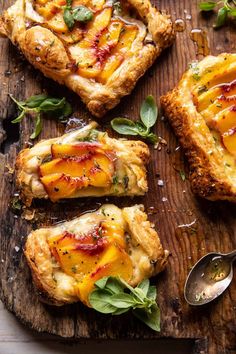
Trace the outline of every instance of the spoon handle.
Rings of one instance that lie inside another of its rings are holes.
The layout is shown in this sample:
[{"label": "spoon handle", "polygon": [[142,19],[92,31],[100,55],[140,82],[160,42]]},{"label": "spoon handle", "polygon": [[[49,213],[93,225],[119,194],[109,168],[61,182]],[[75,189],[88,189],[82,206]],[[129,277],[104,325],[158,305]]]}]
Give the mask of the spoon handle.
[{"label": "spoon handle", "polygon": [[233,251],[226,256],[232,260],[232,261],[236,260],[236,250]]}]

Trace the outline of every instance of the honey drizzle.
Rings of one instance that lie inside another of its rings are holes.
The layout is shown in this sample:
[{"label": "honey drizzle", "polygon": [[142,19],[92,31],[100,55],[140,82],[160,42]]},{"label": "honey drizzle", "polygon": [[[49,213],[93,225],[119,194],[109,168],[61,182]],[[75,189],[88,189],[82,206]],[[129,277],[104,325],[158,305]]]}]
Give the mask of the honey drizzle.
[{"label": "honey drizzle", "polygon": [[197,55],[201,55],[206,56],[210,54],[210,51],[208,39],[206,31],[202,29],[201,29],[196,28],[191,30],[190,35],[191,40],[197,44]]}]

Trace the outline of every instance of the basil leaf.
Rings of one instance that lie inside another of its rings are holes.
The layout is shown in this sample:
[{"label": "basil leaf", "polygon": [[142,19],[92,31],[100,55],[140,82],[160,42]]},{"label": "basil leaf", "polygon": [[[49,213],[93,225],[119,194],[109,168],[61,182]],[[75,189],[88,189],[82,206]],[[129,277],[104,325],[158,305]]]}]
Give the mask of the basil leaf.
[{"label": "basil leaf", "polygon": [[[135,303],[134,299],[128,294],[124,293],[120,293],[118,294],[112,295],[110,298],[110,304],[116,307],[116,308],[123,309],[128,308],[132,308]],[[123,292],[123,289],[122,290]]]},{"label": "basil leaf", "polygon": [[105,290],[103,290],[97,289],[92,292],[89,297],[89,301],[92,307],[97,311],[104,314],[114,313],[117,310],[116,307],[112,306],[110,303],[111,294]]},{"label": "basil leaf", "polygon": [[44,94],[38,94],[40,95],[36,95],[32,96],[25,101],[25,105],[29,108],[36,108],[40,106],[40,104],[48,98],[48,95]]},{"label": "basil leaf", "polygon": [[153,144],[156,144],[158,141],[159,140],[157,136],[155,136],[157,135],[153,133],[149,133],[147,136],[147,138],[149,141],[150,142]]},{"label": "basil leaf", "polygon": [[147,293],[147,296],[149,299],[156,300],[157,295],[157,291],[155,286],[150,286]]},{"label": "basil leaf", "polygon": [[133,121],[130,120],[125,118],[116,118],[111,121],[111,125],[114,130],[120,134],[127,135],[132,135],[134,136],[139,134],[138,129]]},{"label": "basil leaf", "polygon": [[12,124],[13,122],[13,124],[21,122],[21,121],[24,117],[26,112],[24,111],[26,110],[22,110],[18,117],[11,121]]},{"label": "basil leaf", "polygon": [[93,16],[93,12],[89,9],[86,7],[82,5],[81,5],[72,9],[72,15],[74,20],[80,22],[87,22],[91,20],[92,20]]},{"label": "basil leaf", "polygon": [[32,139],[34,139],[41,133],[42,129],[42,121],[40,115],[41,114],[38,114],[36,120],[35,128],[33,133],[32,133],[30,137]]},{"label": "basil leaf", "polygon": [[67,6],[67,7],[71,7],[72,5],[72,1],[74,0],[66,0]]},{"label": "basil leaf", "polygon": [[211,1],[207,2],[203,2],[199,3],[199,6],[200,10],[205,11],[210,11],[214,9],[217,4],[218,3],[212,2],[214,1]]},{"label": "basil leaf", "polygon": [[229,15],[233,17],[236,17],[236,8],[232,9],[231,8],[228,12]]},{"label": "basil leaf", "polygon": [[149,95],[144,101],[141,107],[140,115],[141,119],[141,120],[148,130],[149,129],[156,123],[156,122],[158,115],[158,111],[157,106],[153,97],[154,96]]},{"label": "basil leaf", "polygon": [[228,15],[228,11],[227,8],[223,7],[219,9],[217,16],[216,22],[214,26],[212,26],[216,29],[222,27],[225,23]]},{"label": "basil leaf", "polygon": [[133,315],[136,316],[139,320],[143,322],[149,327],[155,331],[160,332],[160,311],[158,306],[156,305],[155,305],[151,308],[151,312],[150,313],[146,311],[144,310],[146,309],[137,309],[133,310]]},{"label": "basil leaf", "polygon": [[111,314],[114,315],[120,315],[129,311],[130,309],[131,308],[126,308],[124,309],[118,309],[113,313]]},{"label": "basil leaf", "polygon": [[144,294],[144,296],[147,296],[150,284],[150,283],[149,279],[146,279],[144,280],[140,283],[138,284],[138,288],[142,289],[142,290]]},{"label": "basil leaf", "polygon": [[95,281],[95,286],[99,288],[100,289],[104,289],[109,278],[110,277],[104,277],[100,279],[96,282]]},{"label": "basil leaf", "polygon": [[73,112],[72,107],[70,103],[66,101],[63,108],[62,109],[63,116],[66,117],[70,116],[72,113]]},{"label": "basil leaf", "polygon": [[70,31],[74,27],[75,21],[70,8],[66,7],[63,14],[63,18],[65,23],[69,29]]},{"label": "basil leaf", "polygon": [[119,294],[123,292],[124,288],[117,278],[113,277],[109,277],[106,284],[106,289],[109,290],[114,294]]},{"label": "basil leaf", "polygon": [[65,98],[60,99],[54,98],[48,98],[42,102],[39,107],[39,110],[43,112],[51,111],[55,111],[64,107],[65,103]]}]

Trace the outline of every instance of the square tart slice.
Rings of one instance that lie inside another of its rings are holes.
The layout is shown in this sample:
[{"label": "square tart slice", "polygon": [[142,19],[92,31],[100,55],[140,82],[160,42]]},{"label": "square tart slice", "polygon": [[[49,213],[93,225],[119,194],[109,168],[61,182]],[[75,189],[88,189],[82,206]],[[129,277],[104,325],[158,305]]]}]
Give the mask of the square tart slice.
[{"label": "square tart slice", "polygon": [[168,15],[163,15],[151,5],[149,0],[108,1],[102,0],[72,0],[72,7],[73,11],[82,6],[86,7],[90,12],[86,22],[75,21],[72,27],[68,28],[63,16],[67,0],[17,0],[2,16],[0,22],[0,33],[8,37],[21,50],[32,65],[42,71],[44,75],[53,79],[61,84],[64,84],[79,95],[93,115],[100,117],[119,103],[120,99],[131,92],[137,81],[153,63],[163,50],[173,42],[174,34],[172,23]]},{"label": "square tart slice", "polygon": [[195,62],[191,64],[189,69],[183,76],[176,88],[161,98],[161,103],[170,122],[185,152],[190,164],[190,179],[193,191],[202,197],[212,200],[227,200],[236,202],[236,54],[227,54],[223,53],[218,56],[209,56],[199,62]]},{"label": "square tart slice", "polygon": [[164,250],[158,235],[147,218],[143,205],[136,205],[122,209],[107,203],[95,212],[87,213],[70,221],[64,222],[53,226],[32,231],[27,238],[25,246],[25,253],[36,286],[40,292],[42,300],[58,306],[69,303],[80,301],[89,306],[89,295],[94,288],[94,283],[103,277],[112,276],[118,276],[127,281],[130,285],[135,286],[143,280],[155,275],[164,269],[169,252]]},{"label": "square tart slice", "polygon": [[148,189],[147,183],[146,168],[145,166],[149,160],[149,150],[146,144],[140,141],[130,141],[122,139],[114,139],[109,137],[106,132],[101,132],[95,129],[97,124],[92,122],[81,129],[75,130],[60,137],[39,142],[34,147],[22,150],[17,157],[16,166],[16,174],[17,184],[21,192],[21,196],[26,204],[30,205],[33,198],[45,198],[55,202],[59,201],[63,199],[85,197],[96,197],[112,195],[115,196],[127,196],[144,195]]}]

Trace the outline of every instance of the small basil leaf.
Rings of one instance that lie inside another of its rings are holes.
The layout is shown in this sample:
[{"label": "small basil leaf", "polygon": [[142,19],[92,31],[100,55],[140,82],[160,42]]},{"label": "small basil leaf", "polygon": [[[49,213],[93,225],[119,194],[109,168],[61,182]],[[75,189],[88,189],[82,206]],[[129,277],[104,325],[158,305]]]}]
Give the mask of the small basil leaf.
[{"label": "small basil leaf", "polygon": [[97,311],[104,314],[114,313],[117,309],[116,307],[111,305],[110,302],[111,294],[108,292],[104,290],[97,289],[92,292],[89,297],[89,301],[92,307]]},{"label": "small basil leaf", "polygon": [[210,1],[208,2],[203,2],[199,3],[199,6],[200,10],[205,11],[210,11],[214,9],[217,4],[216,2]]},{"label": "small basil leaf", "polygon": [[12,124],[13,122],[13,124],[21,122],[21,121],[24,117],[26,112],[23,110],[22,110],[18,117],[11,121]]},{"label": "small basil leaf", "polygon": [[69,29],[70,31],[74,27],[75,21],[71,11],[71,9],[67,8],[66,7],[64,11],[63,18],[65,23]]},{"label": "small basil leaf", "polygon": [[150,286],[147,293],[147,296],[149,299],[156,300],[157,292],[156,287],[154,286]]},{"label": "small basil leaf", "polygon": [[117,294],[110,296],[110,304],[120,309],[131,308],[135,305],[135,301],[133,299],[129,294],[124,293],[120,293],[118,294]]},{"label": "small basil leaf", "polygon": [[228,15],[228,11],[227,8],[223,7],[219,9],[217,16],[216,22],[214,26],[213,27],[217,29],[218,28],[222,27],[225,23]]},{"label": "small basil leaf", "polygon": [[137,309],[133,310],[133,315],[137,317],[139,320],[143,322],[149,327],[155,331],[160,332],[160,311],[158,306],[157,305],[153,305],[150,313],[148,312],[144,309]]},{"label": "small basil leaf", "polygon": [[74,20],[80,22],[87,22],[91,20],[92,20],[93,16],[93,12],[89,9],[86,7],[82,5],[75,7],[72,11],[72,15]]},{"label": "small basil leaf", "polygon": [[106,285],[106,289],[111,291],[114,294],[119,294],[123,292],[124,288],[117,278],[113,277],[109,277],[109,279],[107,281]]},{"label": "small basil leaf", "polygon": [[144,294],[144,296],[147,296],[150,284],[150,283],[149,279],[146,279],[144,280],[140,283],[138,284],[138,288],[142,289],[142,290]]},{"label": "small basil leaf", "polygon": [[55,111],[64,107],[65,103],[65,98],[60,99],[52,98],[47,98],[47,99],[43,101],[39,107],[39,110],[43,112],[51,111]]},{"label": "small basil leaf", "polygon": [[73,112],[72,107],[70,103],[66,101],[63,108],[62,109],[63,116],[66,117],[70,116],[72,113]]},{"label": "small basil leaf", "polygon": [[40,115],[41,114],[38,114],[36,120],[35,128],[33,133],[32,133],[30,137],[32,139],[34,139],[41,133],[42,129],[42,121]]},{"label": "small basil leaf", "polygon": [[134,136],[139,134],[138,129],[133,121],[130,120],[125,118],[116,118],[111,121],[111,125],[114,130],[120,134],[127,135],[134,135]]},{"label": "small basil leaf", "polygon": [[48,98],[48,95],[44,94],[38,94],[40,95],[36,95],[32,96],[25,101],[25,105],[29,108],[35,108],[39,106],[41,106],[39,105]]},{"label": "small basil leaf", "polygon": [[127,308],[125,309],[117,309],[114,313],[113,311],[112,315],[120,315],[129,311],[130,309],[131,308]]},{"label": "small basil leaf", "polygon": [[109,278],[110,277],[104,277],[100,279],[96,282],[95,283],[96,287],[98,287],[100,289],[104,289]]},{"label": "small basil leaf", "polygon": [[148,139],[150,143],[155,144],[158,142],[158,136],[157,138],[156,134],[152,133],[150,133],[147,135],[147,139]]},{"label": "small basil leaf", "polygon": [[141,120],[145,126],[149,129],[155,124],[158,116],[158,111],[157,106],[153,97],[154,96],[149,95],[144,101],[142,104],[140,114]]}]

